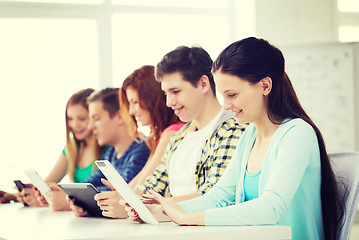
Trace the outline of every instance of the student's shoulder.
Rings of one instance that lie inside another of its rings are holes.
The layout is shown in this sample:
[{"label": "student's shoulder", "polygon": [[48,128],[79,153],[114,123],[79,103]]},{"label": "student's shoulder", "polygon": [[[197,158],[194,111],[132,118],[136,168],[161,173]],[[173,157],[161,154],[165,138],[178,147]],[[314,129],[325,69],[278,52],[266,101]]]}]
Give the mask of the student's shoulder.
[{"label": "student's shoulder", "polygon": [[231,118],[224,121],[216,128],[211,137],[213,139],[218,139],[215,141],[231,141],[234,145],[238,141],[243,134],[246,128],[246,126],[241,126],[243,125],[238,124],[234,118]]},{"label": "student's shoulder", "polygon": [[247,125],[241,125],[237,123],[233,115],[233,113],[227,110],[223,110],[222,108],[221,113],[221,114],[216,124],[217,125],[217,129],[232,130],[237,130],[244,131],[246,126]]},{"label": "student's shoulder", "polygon": [[185,123],[180,121],[176,123],[170,125],[164,129],[162,134],[163,134],[170,131],[176,131],[176,132],[180,130],[185,124]]},{"label": "student's shoulder", "polygon": [[130,146],[129,148],[132,150],[143,151],[149,151],[149,149],[146,143],[145,139],[140,138],[136,138]]},{"label": "student's shoulder", "polygon": [[195,125],[195,121],[192,120],[192,121],[182,124],[184,125],[175,133],[174,134],[172,138],[176,139],[182,137],[188,133],[188,131],[192,129]]},{"label": "student's shoulder", "polygon": [[279,129],[278,129],[280,133],[279,135],[291,137],[291,136],[297,139],[307,139],[311,138],[316,141],[317,137],[316,138],[316,133],[314,129],[309,123],[304,120],[300,118],[289,119],[289,118],[285,120],[284,120],[281,125]]},{"label": "student's shoulder", "polygon": [[314,130],[312,126],[307,122],[304,120],[300,118],[296,118],[292,119],[291,118],[287,118],[282,122],[281,127],[284,131],[288,131],[292,130],[299,131],[309,131],[313,132]]},{"label": "student's shoulder", "polygon": [[114,147],[113,146],[109,146],[107,145],[106,151],[103,152],[102,157],[104,159],[108,160],[114,158],[112,157],[117,155],[117,154]]},{"label": "student's shoulder", "polygon": [[104,155],[105,154],[110,154],[115,151],[115,148],[114,147],[109,145],[104,145],[106,146],[102,146],[101,149]]},{"label": "student's shoulder", "polygon": [[133,141],[131,145],[129,146],[133,148],[133,147],[137,148],[135,147],[140,147],[146,145],[146,141],[144,140],[147,138],[142,138],[136,137]]},{"label": "student's shoulder", "polygon": [[223,129],[227,131],[233,130],[231,131],[237,131],[244,132],[248,125],[249,124],[239,124],[237,123],[235,118],[229,118],[222,122],[220,126],[218,127]]},{"label": "student's shoulder", "polygon": [[111,149],[115,149],[111,146],[109,145],[105,145],[100,147],[102,155],[103,154],[104,154],[110,150]]}]

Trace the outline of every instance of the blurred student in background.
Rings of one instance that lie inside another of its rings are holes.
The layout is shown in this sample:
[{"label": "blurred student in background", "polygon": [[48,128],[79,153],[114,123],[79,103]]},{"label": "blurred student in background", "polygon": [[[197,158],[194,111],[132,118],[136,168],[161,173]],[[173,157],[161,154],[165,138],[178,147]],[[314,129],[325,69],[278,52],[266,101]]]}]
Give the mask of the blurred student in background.
[{"label": "blurred student in background", "polygon": [[[81,182],[90,176],[90,175],[94,169],[94,161],[100,157],[104,151],[104,147],[100,147],[97,142],[95,137],[92,132],[88,127],[89,121],[89,116],[87,98],[94,90],[90,88],[86,88],[74,93],[68,100],[65,111],[66,135],[66,145],[61,154],[57,162],[45,180],[47,182],[60,182],[67,173],[71,181],[74,182]],[[36,198],[34,189],[28,185],[29,188],[24,189],[21,194],[16,194],[20,202],[26,203],[30,206],[40,206]]]},{"label": "blurred student in background", "polygon": [[[151,151],[150,157],[145,166],[137,176],[130,182],[130,186],[134,187],[144,182],[147,177],[152,174],[161,161],[161,158],[168,143],[172,135],[180,129],[185,124],[179,120],[172,109],[166,106],[166,97],[161,88],[161,84],[155,79],[154,70],[154,66],[147,65],[136,70],[125,79],[120,91],[120,101],[121,111],[124,113],[123,116],[130,116],[136,120],[140,125],[150,127],[150,131],[149,135],[145,140]],[[138,132],[134,129],[130,129],[130,135],[135,136]],[[128,117],[126,121],[130,121]]]},{"label": "blurred student in background", "polygon": [[[95,92],[86,99],[89,105],[90,122],[88,126],[95,136],[100,146],[107,146],[107,150],[101,158],[110,161],[125,180],[126,182],[130,182],[144,166],[146,162],[150,152],[145,142],[141,139],[135,137],[131,137],[128,132],[129,126],[135,124],[133,120],[128,122],[125,121],[120,111],[119,100],[119,88],[107,88],[97,92]],[[50,187],[52,191],[47,193],[49,198],[49,206],[55,211],[71,210],[66,200],[66,194],[54,183],[49,183]],[[106,191],[110,189],[101,183],[101,178],[104,178],[103,174],[97,168],[90,176],[81,182],[92,183],[99,191]],[[41,202],[45,205],[47,204],[42,196]]]},{"label": "blurred student in background", "polygon": [[[134,120],[127,122],[124,119],[120,110],[119,101],[119,88],[107,88],[95,93],[88,97],[90,121],[90,127],[96,137],[98,144],[102,146],[107,145],[111,146],[106,152],[103,157],[104,160],[108,160],[115,168],[124,179],[128,183],[140,172],[146,163],[150,153],[150,151],[144,140],[134,136],[130,136],[128,129],[132,129],[130,125],[135,125]],[[56,186],[50,194],[56,203],[54,210],[71,210],[67,201],[66,200],[66,194],[64,193]],[[90,183],[96,187],[99,191],[107,191],[111,189],[101,183],[101,178],[105,178],[100,170],[96,169],[91,175],[91,176],[82,182]]]},{"label": "blurred student in background", "polygon": [[[131,181],[129,185],[134,188],[139,184],[143,183],[148,176],[152,175],[158,165],[160,164],[163,153],[170,140],[171,136],[176,132],[184,125],[174,113],[172,109],[166,106],[166,97],[161,89],[161,85],[155,78],[153,66],[146,65],[136,70],[126,78],[120,90],[120,107],[123,117],[128,124],[130,135],[134,137],[141,137],[137,130],[137,125],[132,124],[135,119],[139,125],[150,127],[150,133],[145,139],[146,143],[152,152],[145,166],[137,176]],[[98,194],[95,198],[102,203],[109,205],[114,204],[119,206],[120,195],[115,191],[105,191]]]},{"label": "blurred student in background", "polygon": [[75,93],[69,100],[66,107],[66,145],[56,164],[45,180],[47,182],[60,182],[67,173],[69,175],[71,182],[81,182],[90,176],[95,167],[94,161],[100,158],[104,151],[104,147],[100,147],[91,129],[88,128],[89,122],[89,115],[87,99],[94,90],[89,88]]}]

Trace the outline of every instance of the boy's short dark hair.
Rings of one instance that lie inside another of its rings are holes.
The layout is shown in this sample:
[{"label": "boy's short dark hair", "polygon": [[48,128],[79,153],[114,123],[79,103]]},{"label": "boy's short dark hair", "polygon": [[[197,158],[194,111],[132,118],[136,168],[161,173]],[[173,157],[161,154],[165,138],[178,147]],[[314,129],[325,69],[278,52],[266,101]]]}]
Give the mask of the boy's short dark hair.
[{"label": "boy's short dark hair", "polygon": [[87,103],[89,104],[96,101],[100,101],[103,103],[103,107],[109,114],[111,118],[120,110],[119,101],[119,88],[105,88],[104,90],[98,91],[93,92],[87,99]]},{"label": "boy's short dark hair", "polygon": [[155,74],[157,81],[161,81],[161,78],[165,75],[175,73],[177,72],[181,74],[184,79],[192,84],[196,88],[200,78],[205,74],[209,79],[212,91],[215,96],[215,85],[211,71],[213,62],[210,56],[202,47],[196,46],[190,48],[185,46],[181,46],[166,54],[157,65],[155,70]]}]

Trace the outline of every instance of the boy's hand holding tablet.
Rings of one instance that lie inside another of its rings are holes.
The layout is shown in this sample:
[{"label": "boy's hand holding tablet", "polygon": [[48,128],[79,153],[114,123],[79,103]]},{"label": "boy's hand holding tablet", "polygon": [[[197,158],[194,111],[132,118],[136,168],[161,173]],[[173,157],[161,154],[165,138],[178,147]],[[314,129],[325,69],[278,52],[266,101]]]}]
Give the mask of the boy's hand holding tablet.
[{"label": "boy's hand holding tablet", "polygon": [[96,199],[98,205],[102,211],[102,215],[106,217],[115,218],[126,218],[128,217],[126,211],[121,207],[119,203],[120,199],[122,199],[121,195],[118,193],[109,181],[102,178],[101,181],[104,185],[108,186],[112,191],[104,191],[99,193],[95,195],[95,201]]}]

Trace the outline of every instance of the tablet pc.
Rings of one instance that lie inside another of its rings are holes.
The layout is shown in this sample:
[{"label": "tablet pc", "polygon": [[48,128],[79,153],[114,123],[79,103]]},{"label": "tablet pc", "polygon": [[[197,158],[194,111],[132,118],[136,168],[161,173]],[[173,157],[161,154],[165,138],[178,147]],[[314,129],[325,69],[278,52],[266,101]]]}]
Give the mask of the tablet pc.
[{"label": "tablet pc", "polygon": [[97,166],[114,187],[116,190],[131,207],[135,209],[141,219],[145,222],[151,224],[158,225],[159,223],[157,220],[148,209],[142,202],[139,197],[129,186],[126,182],[109,161],[105,160],[100,160],[95,162]]},{"label": "tablet pc", "polygon": [[[23,184],[21,180],[13,180],[16,186],[17,187],[19,192],[20,192],[25,188],[26,188],[25,184]],[[30,206],[26,203],[24,203],[22,204],[26,207]],[[25,195],[26,197],[26,194]]]},{"label": "tablet pc", "polygon": [[97,200],[94,200],[94,196],[98,193],[100,193],[101,192],[90,183],[58,183],[57,185],[73,200],[75,205],[81,207],[88,212],[90,216],[96,217],[103,216],[102,211],[97,204]]},{"label": "tablet pc", "polygon": [[19,193],[20,192],[25,188],[27,187],[20,181],[22,180],[13,180],[15,184],[18,189]]},{"label": "tablet pc", "polygon": [[45,197],[46,201],[48,201],[48,196],[47,198],[46,192],[51,191],[50,187],[48,185],[40,176],[34,169],[26,169],[25,172],[28,177],[34,186],[39,190],[41,194]]}]

